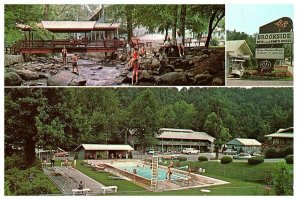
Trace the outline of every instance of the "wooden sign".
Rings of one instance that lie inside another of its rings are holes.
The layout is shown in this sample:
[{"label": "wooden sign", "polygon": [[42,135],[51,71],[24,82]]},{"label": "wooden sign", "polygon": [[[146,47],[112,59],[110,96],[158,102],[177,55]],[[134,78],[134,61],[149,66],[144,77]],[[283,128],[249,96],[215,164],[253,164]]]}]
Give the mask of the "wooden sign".
[{"label": "wooden sign", "polygon": [[284,58],[284,48],[256,48],[255,58],[258,59],[276,59],[283,60]]},{"label": "wooden sign", "polygon": [[[258,71],[264,74],[272,71],[275,63],[278,58],[283,59],[284,51],[282,54],[282,50],[277,50],[283,47],[283,44],[289,44],[293,43],[293,22],[290,18],[286,17],[281,18],[264,25],[259,28],[259,33],[256,38],[256,45],[257,49],[278,49],[276,50],[272,50],[266,51],[256,50],[256,52],[259,51],[258,57],[256,56],[258,64]],[[273,54],[277,54],[276,56]],[[270,52],[273,51],[273,53]]]}]

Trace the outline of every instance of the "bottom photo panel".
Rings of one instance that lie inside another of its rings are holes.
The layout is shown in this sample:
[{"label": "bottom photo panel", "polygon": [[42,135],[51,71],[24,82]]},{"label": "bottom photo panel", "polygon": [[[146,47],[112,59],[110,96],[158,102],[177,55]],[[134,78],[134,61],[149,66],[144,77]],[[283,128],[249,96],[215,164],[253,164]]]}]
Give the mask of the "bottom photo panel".
[{"label": "bottom photo panel", "polygon": [[35,196],[100,195],[112,195],[131,196],[144,195],[148,196],[157,195],[244,196],[280,195],[288,196],[294,194],[293,187],[294,172],[293,161],[293,87],[211,88],[173,87],[175,88],[5,88],[4,147],[5,147],[4,160],[5,165],[4,190],[6,196],[31,195]]}]

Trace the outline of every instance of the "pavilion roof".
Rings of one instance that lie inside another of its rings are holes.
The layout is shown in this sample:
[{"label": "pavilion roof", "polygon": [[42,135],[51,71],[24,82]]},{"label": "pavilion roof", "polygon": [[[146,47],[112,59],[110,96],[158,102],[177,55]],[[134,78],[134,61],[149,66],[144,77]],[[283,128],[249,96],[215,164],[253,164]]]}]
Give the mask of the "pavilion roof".
[{"label": "pavilion roof", "polygon": [[[53,32],[90,32],[95,30],[100,31],[113,31],[117,30],[120,25],[119,23],[98,23],[95,21],[41,21],[41,23],[37,23],[37,27],[46,29],[47,30]],[[16,27],[21,29],[25,31],[31,30],[32,28],[31,26],[23,24],[18,24]]]}]

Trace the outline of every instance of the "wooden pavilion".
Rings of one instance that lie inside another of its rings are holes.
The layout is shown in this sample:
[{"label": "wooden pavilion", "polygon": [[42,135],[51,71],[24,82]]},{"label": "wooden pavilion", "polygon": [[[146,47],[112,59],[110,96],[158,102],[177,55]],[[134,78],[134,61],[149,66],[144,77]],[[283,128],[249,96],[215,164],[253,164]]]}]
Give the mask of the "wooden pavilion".
[{"label": "wooden pavilion", "polygon": [[[124,42],[118,39],[119,38],[118,31],[120,24],[116,23],[102,23],[94,21],[42,21],[39,23],[34,28],[27,25],[19,24],[16,26],[24,32],[25,38],[17,43],[11,47],[12,54],[36,54],[59,53],[65,45],[69,53],[70,52],[115,52],[119,47],[123,47]],[[53,33],[52,40],[35,40],[34,34],[36,29],[44,29],[49,31]],[[82,36],[80,38],[54,39],[55,33],[78,33]],[[100,39],[98,32],[104,33]]]}]

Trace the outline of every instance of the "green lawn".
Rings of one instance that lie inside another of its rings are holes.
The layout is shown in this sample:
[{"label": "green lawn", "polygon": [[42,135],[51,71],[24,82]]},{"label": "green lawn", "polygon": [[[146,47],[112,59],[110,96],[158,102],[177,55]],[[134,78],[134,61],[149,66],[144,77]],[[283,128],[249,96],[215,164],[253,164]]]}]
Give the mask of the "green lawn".
[{"label": "green lawn", "polygon": [[[205,195],[213,195],[217,196],[220,195],[237,196],[244,195],[242,196],[257,195],[275,195],[274,188],[270,191],[265,190],[266,183],[269,179],[272,170],[276,169],[277,163],[263,163],[256,165],[250,165],[246,162],[236,162],[224,165],[214,161],[201,162],[195,161],[184,161],[179,163],[180,166],[189,165],[193,167],[198,166],[206,169],[205,175],[211,177],[220,179],[231,183],[228,184],[208,187],[204,189],[210,189],[212,192]],[[110,194],[111,195],[204,195],[200,190],[204,188],[196,188],[183,190],[159,192],[151,192],[129,181],[123,180],[113,180],[109,179],[110,174],[102,171],[101,173],[93,171],[90,167],[82,165],[80,161],[77,166],[77,169],[105,185],[116,185],[119,189],[118,193]]]}]

